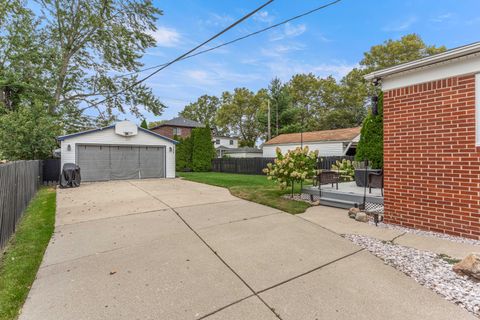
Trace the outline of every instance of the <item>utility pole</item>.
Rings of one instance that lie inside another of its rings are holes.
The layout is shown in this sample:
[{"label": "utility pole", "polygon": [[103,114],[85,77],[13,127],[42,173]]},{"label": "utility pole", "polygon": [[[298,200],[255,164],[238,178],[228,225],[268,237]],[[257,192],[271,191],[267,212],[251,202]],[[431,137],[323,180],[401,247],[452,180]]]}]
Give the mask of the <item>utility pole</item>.
[{"label": "utility pole", "polygon": [[276,136],[280,135],[279,134],[279,120],[278,115],[279,117],[278,110],[278,102],[277,100],[276,107]]},{"label": "utility pole", "polygon": [[[270,101],[268,98],[267,102],[268,112],[268,140],[272,139],[271,138],[271,116],[270,105]],[[278,131],[278,128],[277,129]]]}]

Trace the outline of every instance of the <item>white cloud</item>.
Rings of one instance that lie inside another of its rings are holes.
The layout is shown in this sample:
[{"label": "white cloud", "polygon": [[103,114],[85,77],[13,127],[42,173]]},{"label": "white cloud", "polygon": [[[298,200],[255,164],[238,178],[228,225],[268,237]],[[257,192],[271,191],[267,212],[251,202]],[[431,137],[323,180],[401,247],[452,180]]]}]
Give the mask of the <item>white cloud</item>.
[{"label": "white cloud", "polygon": [[438,23],[441,23],[451,19],[453,16],[453,14],[451,13],[444,13],[446,14],[442,14],[430,19],[430,21]]},{"label": "white cloud", "polygon": [[407,29],[417,21],[417,17],[410,17],[406,19],[401,21],[397,21],[383,27],[382,30],[388,32],[394,32],[403,31]]},{"label": "white cloud", "polygon": [[230,24],[234,21],[234,18],[226,14],[219,14],[211,12],[208,19],[203,21],[206,25],[215,26],[226,26]]},{"label": "white cloud", "polygon": [[169,27],[159,26],[161,27],[157,27],[157,30],[151,33],[151,34],[157,42],[157,46],[166,47],[176,47],[180,45],[181,44],[181,40],[182,38],[180,33],[174,29]]},{"label": "white cloud", "polygon": [[277,33],[273,35],[270,39],[272,41],[276,41],[281,40],[287,38],[293,38],[299,36],[305,32],[306,32],[307,28],[308,27],[304,24],[295,25],[288,23],[284,26],[284,27],[283,31],[281,33]]},{"label": "white cloud", "polygon": [[273,22],[275,18],[267,11],[260,11],[252,17],[256,21],[269,24]]},{"label": "white cloud", "polygon": [[302,34],[306,31],[307,28],[305,24],[300,24],[296,26],[289,23],[288,22],[285,26],[285,35],[289,37],[294,37],[298,36]]},{"label": "white cloud", "polygon": [[260,52],[263,56],[268,57],[279,57],[287,54],[294,51],[299,51],[304,49],[306,45],[296,43],[294,44],[281,44],[260,49]]}]

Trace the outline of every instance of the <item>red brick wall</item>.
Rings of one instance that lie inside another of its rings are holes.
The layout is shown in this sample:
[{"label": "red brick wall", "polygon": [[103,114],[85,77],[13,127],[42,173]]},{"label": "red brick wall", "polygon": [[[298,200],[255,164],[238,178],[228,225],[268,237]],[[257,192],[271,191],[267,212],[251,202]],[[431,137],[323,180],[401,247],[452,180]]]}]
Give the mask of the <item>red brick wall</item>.
[{"label": "red brick wall", "polygon": [[[151,130],[159,134],[172,139],[174,138],[173,129],[175,127],[171,126],[164,126]],[[181,135],[179,135],[183,138],[189,137],[191,134],[192,128],[186,127],[181,127]]]},{"label": "red brick wall", "polygon": [[475,75],[467,75],[392,90],[384,92],[384,157],[385,179],[385,222],[411,227],[473,238],[480,238],[480,148],[475,146]]}]

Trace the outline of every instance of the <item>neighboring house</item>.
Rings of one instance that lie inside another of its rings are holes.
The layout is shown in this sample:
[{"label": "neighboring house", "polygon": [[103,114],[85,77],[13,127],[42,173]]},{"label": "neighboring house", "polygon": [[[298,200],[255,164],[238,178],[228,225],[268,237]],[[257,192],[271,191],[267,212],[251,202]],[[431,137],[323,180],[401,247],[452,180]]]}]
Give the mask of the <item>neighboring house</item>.
[{"label": "neighboring house", "polygon": [[375,72],[367,75],[366,79],[380,82],[383,90],[384,144],[384,194],[385,222],[480,239],[480,41],[473,44],[457,48],[432,56]]},{"label": "neighboring house", "polygon": [[257,158],[257,157],[261,158],[262,156],[262,151],[261,149],[248,147],[234,148],[220,147],[216,149],[217,153],[217,157],[222,158],[222,157],[239,158]]},{"label": "neighboring house", "polygon": [[80,166],[82,181],[94,181],[151,178],[175,178],[175,147],[176,141],[140,127],[129,121],[123,121],[111,126],[62,136],[57,139],[61,142],[61,164],[74,163]]},{"label": "neighboring house", "polygon": [[238,143],[239,139],[237,137],[221,136],[215,135],[212,137],[212,141],[213,143],[215,148],[223,147],[232,148],[238,148]]},{"label": "neighboring house", "polygon": [[191,135],[192,129],[200,127],[204,127],[206,126],[198,122],[181,117],[176,117],[150,129],[152,131],[168,138],[173,139],[175,136],[183,138],[189,137]]},{"label": "neighboring house", "polygon": [[319,156],[333,156],[354,155],[360,136],[361,127],[351,128],[319,131],[299,133],[282,134],[277,136],[272,139],[265,142],[263,146],[263,157],[276,157],[276,148],[279,147],[283,153],[301,146],[308,146],[310,151],[319,150]]}]

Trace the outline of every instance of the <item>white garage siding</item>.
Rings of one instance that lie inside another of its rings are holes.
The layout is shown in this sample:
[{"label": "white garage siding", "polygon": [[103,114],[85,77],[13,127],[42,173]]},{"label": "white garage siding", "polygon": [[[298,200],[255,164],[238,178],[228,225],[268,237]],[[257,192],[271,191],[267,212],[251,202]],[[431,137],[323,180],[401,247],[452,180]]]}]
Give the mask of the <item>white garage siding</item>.
[{"label": "white garage siding", "polygon": [[[63,141],[61,141],[61,160],[62,168],[64,163],[77,163],[76,146],[79,145],[90,145],[94,144],[101,145],[126,145],[149,146],[160,146],[165,147],[166,159],[166,178],[175,178],[175,144],[169,140],[159,137],[154,134],[143,131],[139,128],[138,134],[131,136],[122,136],[114,133],[115,130],[114,126],[101,130],[70,137],[65,137]],[[70,145],[70,150],[68,150],[68,145]]]},{"label": "white garage siding", "polygon": [[[313,143],[309,142],[302,145],[304,146],[308,146],[310,151],[319,150],[319,156],[340,156],[344,155],[344,142],[335,142]],[[263,145],[263,157],[276,157],[276,148],[279,147],[284,155],[288,150],[293,150],[298,147],[300,147],[300,143],[293,143],[291,144],[279,144]]]}]

